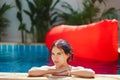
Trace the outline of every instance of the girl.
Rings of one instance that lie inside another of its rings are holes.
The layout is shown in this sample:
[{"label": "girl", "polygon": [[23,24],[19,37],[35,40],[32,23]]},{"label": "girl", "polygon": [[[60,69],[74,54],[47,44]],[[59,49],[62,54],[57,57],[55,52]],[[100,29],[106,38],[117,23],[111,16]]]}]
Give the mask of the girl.
[{"label": "girl", "polygon": [[74,67],[68,64],[69,60],[72,59],[73,59],[73,54],[70,44],[66,41],[62,39],[55,41],[52,46],[50,51],[51,53],[51,58],[54,64],[54,66],[49,66],[35,67],[31,68],[28,73],[29,76],[46,76],[50,75],[55,76],[69,76],[82,77],[91,78],[95,76],[95,72],[91,69],[88,69],[80,66],[76,67]]}]

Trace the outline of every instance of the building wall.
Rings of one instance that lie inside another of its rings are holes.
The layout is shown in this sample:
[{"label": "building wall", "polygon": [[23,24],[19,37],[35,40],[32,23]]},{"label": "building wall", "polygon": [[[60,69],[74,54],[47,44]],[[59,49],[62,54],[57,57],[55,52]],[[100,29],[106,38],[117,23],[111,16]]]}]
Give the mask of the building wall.
[{"label": "building wall", "polygon": [[[8,11],[7,10],[6,16],[10,21],[10,25],[8,27],[5,31],[6,35],[7,36],[3,37],[3,41],[8,42],[21,42],[21,34],[19,30],[18,32],[18,28],[19,22],[16,17],[17,9],[18,8],[14,7],[13,8]],[[103,10],[108,8],[111,7],[115,7],[116,9],[120,9],[120,4],[119,6],[120,0],[105,0],[107,1],[107,5],[105,6],[101,6],[101,7]],[[66,1],[72,5],[74,9],[79,10],[77,9],[82,10],[83,6],[82,5],[82,0],[63,0],[61,1]],[[28,31],[30,28],[30,23],[31,23],[29,19],[29,17],[24,14],[23,15],[25,24],[26,23]],[[14,0],[0,0],[0,4],[3,4],[4,2],[8,2],[7,3],[12,5],[15,6],[15,4]],[[26,2],[25,0],[21,0],[23,4],[23,7],[26,9],[28,9],[28,5],[27,7]],[[28,35],[29,36],[27,40],[29,42],[31,42],[31,37],[32,36]],[[60,5],[57,5],[57,8],[61,8]],[[120,39],[120,34],[119,36],[119,41]]]}]

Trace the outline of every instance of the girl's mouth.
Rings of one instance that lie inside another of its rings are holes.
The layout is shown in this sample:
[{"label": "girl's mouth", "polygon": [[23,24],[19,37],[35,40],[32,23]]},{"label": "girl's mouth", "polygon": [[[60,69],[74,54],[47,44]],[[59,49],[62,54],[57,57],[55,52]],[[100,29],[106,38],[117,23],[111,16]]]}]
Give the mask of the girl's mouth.
[{"label": "girl's mouth", "polygon": [[54,61],[54,63],[58,63],[58,61]]}]

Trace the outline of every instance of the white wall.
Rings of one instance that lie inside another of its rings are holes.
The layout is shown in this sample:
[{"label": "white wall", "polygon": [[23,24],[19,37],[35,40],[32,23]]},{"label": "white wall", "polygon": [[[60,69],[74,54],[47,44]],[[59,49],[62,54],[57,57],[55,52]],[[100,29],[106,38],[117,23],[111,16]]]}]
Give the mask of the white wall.
[{"label": "white wall", "polygon": [[[4,37],[3,38],[4,41],[7,42],[21,42],[21,33],[22,32],[18,31],[19,22],[17,18],[16,17],[16,16],[18,9],[17,9],[14,1],[16,0],[1,0],[0,2],[3,2],[0,4],[4,4],[2,3],[7,2],[7,4],[11,4],[13,6],[10,10],[6,12],[5,17],[7,17],[9,19],[10,23],[5,32],[6,36]],[[29,17],[24,14],[23,15],[23,22],[25,22],[27,26],[27,29],[31,28],[30,27],[30,22]],[[21,0],[23,4],[22,4],[25,9],[28,9],[28,5],[27,7],[26,2],[25,0]],[[30,39],[31,38],[27,39],[30,40]]]},{"label": "white wall", "polygon": [[[18,28],[19,22],[16,17],[17,9],[18,8],[14,7],[13,8],[8,11],[7,10],[6,16],[10,21],[10,25],[9,26],[6,30],[6,34],[8,34],[2,39],[6,42],[20,42],[21,40],[21,35],[19,30],[18,32]],[[83,6],[82,5],[82,0],[60,0],[62,1],[66,1],[72,5],[74,9],[79,10],[77,9],[82,10]],[[107,3],[107,7],[103,6],[100,8],[106,9],[104,8],[114,7],[118,9],[120,9],[120,4],[119,6],[120,0],[107,0],[108,2]],[[24,21],[27,25],[27,29],[30,29],[30,22],[28,16],[27,16],[24,14],[23,13]],[[0,4],[4,4],[2,3],[7,2],[9,4],[13,4],[11,5],[15,6],[14,0],[0,0],[1,3]],[[25,9],[28,9],[28,7],[25,0],[22,0],[23,6]],[[31,37],[29,37],[28,40],[28,42],[31,42]],[[60,5],[57,5],[57,8],[61,8]]]}]

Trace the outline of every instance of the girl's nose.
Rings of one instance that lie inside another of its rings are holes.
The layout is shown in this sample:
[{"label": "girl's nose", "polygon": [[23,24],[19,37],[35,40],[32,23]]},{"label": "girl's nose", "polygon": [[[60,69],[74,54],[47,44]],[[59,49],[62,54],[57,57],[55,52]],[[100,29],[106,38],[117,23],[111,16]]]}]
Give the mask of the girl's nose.
[{"label": "girl's nose", "polygon": [[55,54],[53,58],[55,59],[53,60],[55,60],[59,59],[58,58],[57,54],[56,56]]}]

